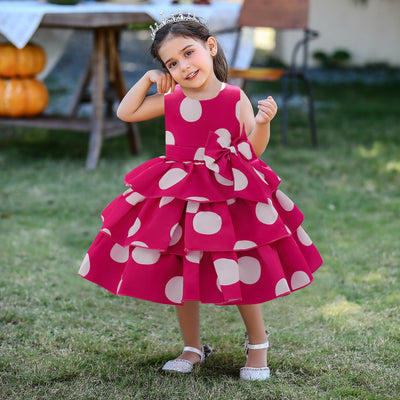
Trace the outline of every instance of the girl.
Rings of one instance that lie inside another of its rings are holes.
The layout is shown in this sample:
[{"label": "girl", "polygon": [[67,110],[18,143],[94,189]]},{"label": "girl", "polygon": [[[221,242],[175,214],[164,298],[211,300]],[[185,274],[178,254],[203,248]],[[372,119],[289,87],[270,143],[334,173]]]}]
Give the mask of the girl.
[{"label": "girl", "polygon": [[[195,364],[203,362],[212,350],[200,344],[199,302],[223,305],[237,305],[247,330],[245,350],[248,360],[240,372],[241,378],[247,380],[263,380],[269,377],[266,356],[268,342],[260,303],[288,294],[311,283],[313,273],[323,262],[301,223],[304,217],[291,200],[278,187],[280,180],[271,169],[258,158],[266,148],[270,135],[270,123],[278,109],[272,97],[259,101],[256,117],[247,96],[237,87],[227,84],[227,64],[222,50],[205,25],[193,16],[180,14],[164,20],[153,29],[152,54],[166,70],[150,70],[132,87],[120,104],[116,115],[124,121],[140,121],[165,115],[166,155],[146,162],[126,175],[125,182],[129,189],[113,201],[102,213],[103,226],[82,263],[80,275],[118,295],[125,295],[161,303],[175,305],[184,343],[183,353],[176,359],[166,363],[162,370],[189,373]],[[157,85],[157,94],[146,96],[153,83]]]}]

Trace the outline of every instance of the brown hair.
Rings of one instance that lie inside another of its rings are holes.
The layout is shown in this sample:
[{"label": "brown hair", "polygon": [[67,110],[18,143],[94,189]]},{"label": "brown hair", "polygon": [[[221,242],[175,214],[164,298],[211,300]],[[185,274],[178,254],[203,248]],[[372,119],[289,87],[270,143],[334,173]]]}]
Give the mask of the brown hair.
[{"label": "brown hair", "polygon": [[[163,61],[159,57],[158,53],[162,43],[168,35],[190,37],[206,42],[208,38],[212,36],[212,35],[207,26],[196,17],[196,20],[185,20],[168,23],[161,28],[156,32],[155,37],[151,46],[150,51],[153,57],[159,61],[163,66],[165,68]],[[218,44],[217,54],[213,58],[213,68],[217,79],[223,82],[227,82],[228,66],[223,50]]]}]

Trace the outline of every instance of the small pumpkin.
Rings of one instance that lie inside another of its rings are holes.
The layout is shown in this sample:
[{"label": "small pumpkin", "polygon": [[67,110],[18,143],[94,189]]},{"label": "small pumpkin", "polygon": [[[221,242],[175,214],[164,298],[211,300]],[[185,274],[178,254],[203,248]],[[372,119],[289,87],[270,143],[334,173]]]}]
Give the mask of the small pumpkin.
[{"label": "small pumpkin", "polygon": [[41,81],[31,78],[13,78],[9,79],[0,79],[0,116],[7,117],[28,117],[37,115],[44,111],[48,104],[49,96],[47,88]]},{"label": "small pumpkin", "polygon": [[44,50],[40,46],[33,44],[27,44],[24,48],[20,49],[11,44],[0,44],[0,76],[7,77],[26,77],[35,75],[41,72],[44,68],[46,64],[46,55]]}]

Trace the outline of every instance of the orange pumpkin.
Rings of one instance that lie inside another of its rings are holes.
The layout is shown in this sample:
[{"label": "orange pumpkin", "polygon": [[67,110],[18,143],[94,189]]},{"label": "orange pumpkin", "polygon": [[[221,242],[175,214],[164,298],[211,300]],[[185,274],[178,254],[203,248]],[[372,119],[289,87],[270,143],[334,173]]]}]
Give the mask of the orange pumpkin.
[{"label": "orange pumpkin", "polygon": [[41,82],[32,78],[13,78],[9,79],[0,79],[0,116],[7,117],[27,117],[37,115],[44,111],[48,104],[49,96],[46,86]]},{"label": "orange pumpkin", "polygon": [[23,77],[33,76],[39,73],[44,69],[46,62],[46,55],[44,51],[40,46],[33,44],[29,44],[20,50],[11,44],[0,44],[0,76],[7,77],[14,77],[18,76]]}]

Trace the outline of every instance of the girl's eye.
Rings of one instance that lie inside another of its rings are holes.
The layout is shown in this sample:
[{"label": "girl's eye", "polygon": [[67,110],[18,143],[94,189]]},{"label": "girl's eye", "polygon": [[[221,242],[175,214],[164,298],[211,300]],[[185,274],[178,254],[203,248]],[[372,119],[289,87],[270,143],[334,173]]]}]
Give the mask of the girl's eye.
[{"label": "girl's eye", "polygon": [[185,53],[187,55],[185,56],[190,56],[193,52],[193,50],[190,50]]},{"label": "girl's eye", "polygon": [[168,64],[168,68],[170,69],[176,66],[176,62],[172,62]]}]

